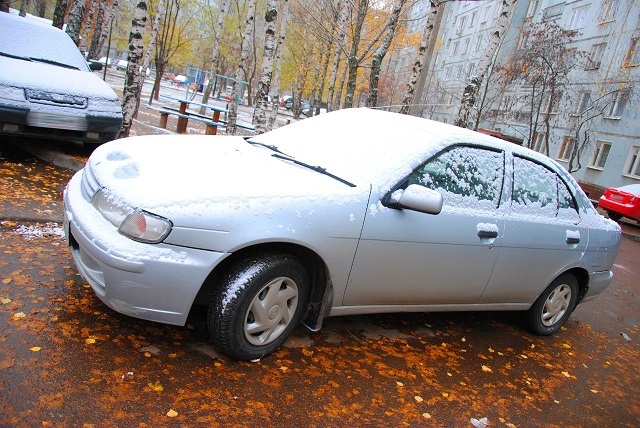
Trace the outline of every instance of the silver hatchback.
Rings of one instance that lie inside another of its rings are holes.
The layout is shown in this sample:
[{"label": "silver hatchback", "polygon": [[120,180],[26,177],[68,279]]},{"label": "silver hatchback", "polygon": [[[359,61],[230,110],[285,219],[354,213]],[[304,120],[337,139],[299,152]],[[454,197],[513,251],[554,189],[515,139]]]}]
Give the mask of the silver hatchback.
[{"label": "silver hatchback", "polygon": [[67,236],[79,271],[106,305],[123,314],[164,323],[183,325],[194,303],[208,305],[208,324],[212,342],[225,353],[237,359],[256,359],[272,352],[282,345],[300,321],[315,332],[327,316],[388,312],[506,310],[525,311],[528,329],[539,335],[556,333],[578,304],[594,297],[610,284],[612,266],[620,244],[620,227],[597,213],[575,181],[561,166],[541,154],[474,132],[420,118],[366,109],[348,109],[310,118],[252,138],[211,136],[147,136],[118,140],[97,148],[83,169],[69,183],[64,195]]}]

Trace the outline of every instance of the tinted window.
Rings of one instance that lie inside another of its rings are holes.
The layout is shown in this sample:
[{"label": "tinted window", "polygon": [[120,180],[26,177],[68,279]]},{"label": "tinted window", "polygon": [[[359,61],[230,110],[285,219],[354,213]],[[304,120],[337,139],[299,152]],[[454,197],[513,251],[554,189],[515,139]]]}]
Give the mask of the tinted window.
[{"label": "tinted window", "polygon": [[445,204],[456,204],[465,203],[474,208],[494,208],[498,206],[501,193],[503,179],[504,157],[502,153],[473,147],[456,147],[438,155],[413,174],[409,180],[410,184],[417,183],[438,191],[443,194]]}]

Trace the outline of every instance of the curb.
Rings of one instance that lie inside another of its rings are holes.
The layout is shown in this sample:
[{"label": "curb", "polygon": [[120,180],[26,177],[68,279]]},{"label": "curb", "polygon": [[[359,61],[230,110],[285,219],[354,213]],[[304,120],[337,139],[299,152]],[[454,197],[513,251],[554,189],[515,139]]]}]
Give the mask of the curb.
[{"label": "curb", "polygon": [[46,162],[62,168],[65,168],[77,172],[85,166],[85,162],[55,151],[47,144],[36,144],[28,141],[24,141],[19,144],[11,143],[36,157]]}]

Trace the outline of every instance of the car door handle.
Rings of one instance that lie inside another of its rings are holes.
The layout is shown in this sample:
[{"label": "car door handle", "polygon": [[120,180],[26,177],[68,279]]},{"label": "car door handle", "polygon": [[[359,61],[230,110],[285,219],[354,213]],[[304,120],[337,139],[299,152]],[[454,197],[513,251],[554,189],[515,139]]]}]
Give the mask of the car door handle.
[{"label": "car door handle", "polygon": [[574,245],[580,243],[580,238],[576,237],[567,237],[566,239],[566,243],[568,244],[572,244]]},{"label": "car door handle", "polygon": [[478,233],[478,237],[482,239],[493,239],[498,237],[498,233],[497,231],[493,231],[479,230]]}]

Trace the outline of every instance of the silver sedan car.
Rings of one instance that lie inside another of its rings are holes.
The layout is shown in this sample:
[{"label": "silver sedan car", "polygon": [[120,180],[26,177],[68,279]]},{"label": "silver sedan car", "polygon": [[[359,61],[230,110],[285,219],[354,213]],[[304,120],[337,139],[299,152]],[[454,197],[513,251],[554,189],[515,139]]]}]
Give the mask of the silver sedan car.
[{"label": "silver sedan car", "polygon": [[327,316],[388,312],[506,310],[524,311],[527,327],[536,334],[551,335],[564,324],[578,303],[588,301],[610,285],[613,265],[620,243],[620,226],[600,216],[571,176],[557,163],[538,153],[475,132],[420,118],[366,109],[348,109],[310,118],[251,138],[215,136],[141,136],[109,142],[95,150],[84,169],[72,178],[65,191],[65,229],[77,268],[104,304],[121,313],[156,322],[184,325],[194,304],[208,304],[208,325],[212,342],[222,351],[236,359],[257,359],[282,346],[299,321],[315,332]]}]

